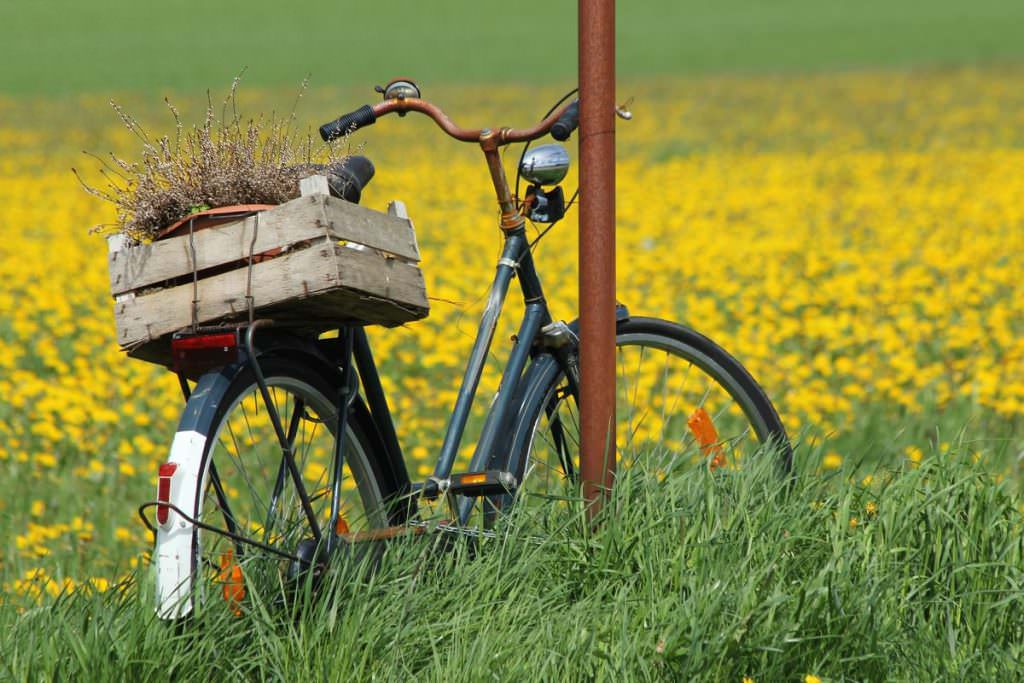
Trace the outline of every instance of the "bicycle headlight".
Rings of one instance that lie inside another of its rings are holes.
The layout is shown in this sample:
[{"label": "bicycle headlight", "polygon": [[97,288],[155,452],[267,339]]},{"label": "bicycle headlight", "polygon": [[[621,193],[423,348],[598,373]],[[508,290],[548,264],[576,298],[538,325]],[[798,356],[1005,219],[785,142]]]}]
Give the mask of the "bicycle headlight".
[{"label": "bicycle headlight", "polygon": [[570,158],[568,152],[561,144],[546,144],[528,150],[522,159],[519,169],[521,176],[533,185],[556,185],[566,176],[570,163]]}]

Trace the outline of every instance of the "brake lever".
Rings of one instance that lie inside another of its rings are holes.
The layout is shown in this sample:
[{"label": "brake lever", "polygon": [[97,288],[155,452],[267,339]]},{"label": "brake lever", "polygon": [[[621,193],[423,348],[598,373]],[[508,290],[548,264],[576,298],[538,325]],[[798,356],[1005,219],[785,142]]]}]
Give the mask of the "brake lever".
[{"label": "brake lever", "polygon": [[634,101],[634,97],[630,97],[627,101],[615,107],[615,113],[620,118],[627,121],[632,119],[633,115],[629,108]]}]

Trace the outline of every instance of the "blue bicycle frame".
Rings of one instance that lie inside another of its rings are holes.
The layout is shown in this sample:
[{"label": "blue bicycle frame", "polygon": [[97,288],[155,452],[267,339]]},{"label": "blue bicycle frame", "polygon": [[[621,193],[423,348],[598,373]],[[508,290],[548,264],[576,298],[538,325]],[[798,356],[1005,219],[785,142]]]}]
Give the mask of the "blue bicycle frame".
[{"label": "blue bicycle frame", "polygon": [[[525,309],[513,349],[506,363],[495,398],[487,415],[469,466],[470,471],[483,471],[494,463],[503,461],[496,452],[499,444],[508,444],[513,421],[518,412],[516,401],[527,363],[539,348],[543,348],[544,330],[552,321],[523,227],[505,232],[505,241],[484,311],[432,476],[435,481],[447,480],[451,475],[498,322],[513,278],[518,277],[524,299]],[[401,449],[365,332],[362,328],[349,328],[355,335],[352,350],[370,412],[377,423],[391,458],[401,458]],[[464,499],[459,506],[459,522],[465,525],[471,513],[472,499]],[[568,348],[554,355],[562,365],[571,365],[573,355]],[[577,374],[566,367],[566,375]]]}]

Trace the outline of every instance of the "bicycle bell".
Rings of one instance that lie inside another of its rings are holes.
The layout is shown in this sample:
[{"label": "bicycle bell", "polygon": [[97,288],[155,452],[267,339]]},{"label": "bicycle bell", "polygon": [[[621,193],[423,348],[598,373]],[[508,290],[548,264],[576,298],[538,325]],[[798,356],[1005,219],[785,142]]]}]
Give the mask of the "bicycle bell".
[{"label": "bicycle bell", "polygon": [[383,95],[383,99],[387,100],[392,99],[399,99],[420,98],[421,95],[419,87],[410,79],[392,79],[385,87],[376,86],[375,90]]},{"label": "bicycle bell", "polygon": [[566,176],[570,163],[570,158],[568,152],[562,145],[553,143],[539,146],[531,149],[526,152],[520,164],[519,170],[522,177],[532,184],[540,186],[558,184]]},{"label": "bicycle bell", "polygon": [[[386,86],[382,87],[378,85],[374,88],[376,92],[381,93],[384,100],[397,99],[401,100],[422,97],[419,88],[412,79],[392,79]],[[408,113],[405,111],[400,111],[398,116],[403,117]]]}]

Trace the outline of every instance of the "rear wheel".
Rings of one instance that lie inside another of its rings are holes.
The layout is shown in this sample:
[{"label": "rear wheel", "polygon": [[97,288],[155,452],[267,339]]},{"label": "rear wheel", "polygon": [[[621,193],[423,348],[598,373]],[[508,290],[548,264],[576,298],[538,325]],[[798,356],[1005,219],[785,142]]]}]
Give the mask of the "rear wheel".
[{"label": "rear wheel", "polygon": [[[310,570],[319,571],[324,543],[316,540],[331,533],[355,532],[389,526],[401,514],[394,501],[403,487],[382,463],[372,421],[359,402],[352,407],[345,435],[346,443],[340,495],[340,517],[331,529],[330,519],[337,410],[340,387],[336,375],[307,365],[273,357],[260,359],[270,394],[290,443],[302,484],[294,481],[256,381],[249,367],[242,369],[223,393],[205,438],[199,491],[193,517],[218,530],[196,529],[192,547],[193,587],[196,599],[208,605],[222,600],[231,610],[240,611],[249,591],[258,590],[264,598],[280,599]],[[262,547],[232,539],[227,533],[261,542]],[[302,562],[286,559],[287,555],[302,557]]]},{"label": "rear wheel", "polygon": [[[642,464],[660,475],[700,466],[712,469],[741,467],[753,457],[773,458],[780,476],[791,472],[792,450],[780,417],[761,388],[736,359],[702,335],[669,321],[646,318],[631,318],[618,323],[616,342],[617,468],[621,471]],[[575,390],[556,363],[551,359],[528,391],[508,466],[521,483],[519,497],[524,503],[533,498],[564,501],[579,498],[579,412]]]}]

